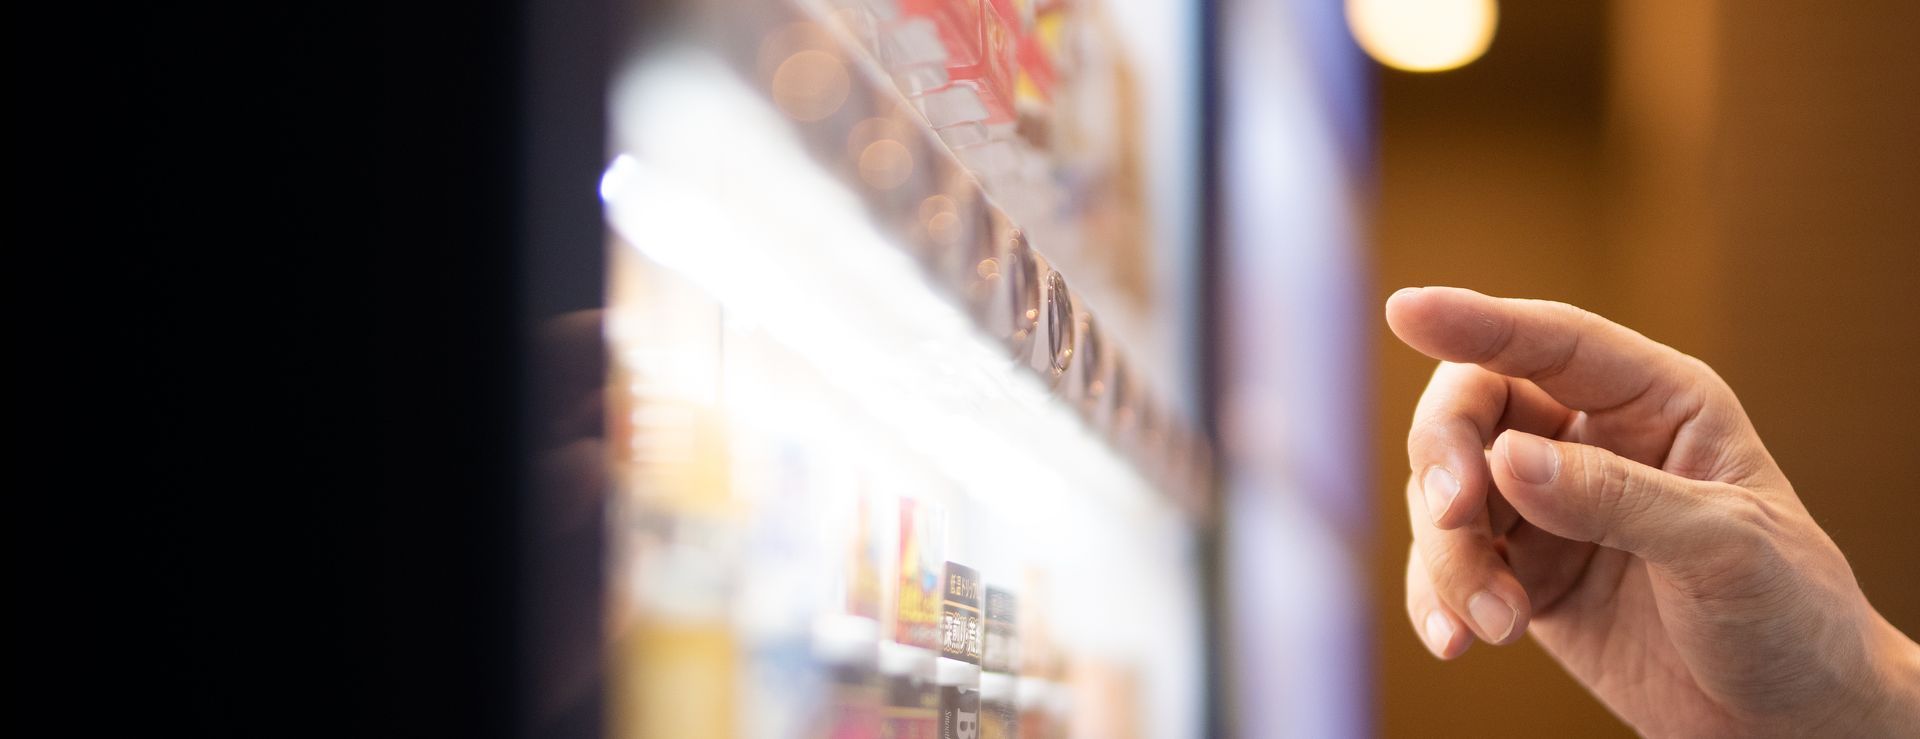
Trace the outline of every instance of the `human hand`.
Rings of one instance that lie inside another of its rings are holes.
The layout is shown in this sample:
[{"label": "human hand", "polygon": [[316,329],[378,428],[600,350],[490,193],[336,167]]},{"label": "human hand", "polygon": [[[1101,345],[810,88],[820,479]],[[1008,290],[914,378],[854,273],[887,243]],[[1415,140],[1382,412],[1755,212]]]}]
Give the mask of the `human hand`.
[{"label": "human hand", "polygon": [[1821,735],[1888,736],[1920,731],[1920,649],[1871,608],[1837,546],[1815,522],[1764,447],[1732,390],[1704,363],[1586,311],[1559,303],[1491,298],[1462,288],[1401,289],[1386,301],[1387,322],[1402,342],[1441,362],[1416,409],[1407,447],[1412,471],[1406,489],[1413,539],[1407,570],[1406,606],[1416,630],[1437,657],[1455,659],[1476,640],[1508,645],[1527,632],[1617,715],[1643,734],[1691,736]]}]

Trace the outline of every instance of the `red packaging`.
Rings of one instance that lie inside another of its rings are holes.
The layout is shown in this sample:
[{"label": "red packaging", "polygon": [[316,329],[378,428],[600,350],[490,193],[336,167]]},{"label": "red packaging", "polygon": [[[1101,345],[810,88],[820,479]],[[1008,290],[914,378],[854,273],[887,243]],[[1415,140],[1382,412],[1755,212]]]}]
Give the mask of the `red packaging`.
[{"label": "red packaging", "polygon": [[1010,0],[901,0],[902,14],[929,18],[935,22],[948,55],[947,68],[951,84],[969,87],[975,91],[988,112],[987,124],[1015,121],[1014,95],[1020,27],[1018,15]]}]

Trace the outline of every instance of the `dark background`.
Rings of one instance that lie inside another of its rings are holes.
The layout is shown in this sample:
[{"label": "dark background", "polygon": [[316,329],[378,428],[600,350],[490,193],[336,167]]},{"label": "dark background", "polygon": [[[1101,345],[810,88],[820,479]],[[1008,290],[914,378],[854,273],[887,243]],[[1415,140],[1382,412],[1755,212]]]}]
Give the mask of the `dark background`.
[{"label": "dark background", "polygon": [[[571,216],[538,209],[539,197],[577,200],[591,210],[602,137],[590,126],[578,141],[535,143],[527,96],[544,94],[545,115],[597,122],[599,97],[544,85],[564,70],[526,68],[531,27],[578,24],[559,65],[596,62],[616,18],[585,17],[608,4],[486,1],[356,7],[338,4],[10,8],[16,129],[11,141],[15,200],[9,243],[15,445],[10,526],[20,619],[12,634],[20,723],[71,733],[234,735],[507,735],[525,715],[515,677],[517,550],[513,525],[522,475],[521,328],[537,311],[562,307],[526,284],[528,245]],[[555,292],[599,278],[539,273]],[[552,168],[534,172],[523,164],[537,148]]]}]

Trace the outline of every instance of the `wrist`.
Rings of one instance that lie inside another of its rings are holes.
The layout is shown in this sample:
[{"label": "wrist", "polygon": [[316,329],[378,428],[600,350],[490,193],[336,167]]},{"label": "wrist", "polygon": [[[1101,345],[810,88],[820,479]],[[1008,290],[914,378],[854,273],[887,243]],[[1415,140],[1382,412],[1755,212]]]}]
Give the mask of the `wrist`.
[{"label": "wrist", "polygon": [[1903,735],[1920,727],[1920,646],[1876,613],[1873,619],[1878,637],[1874,652],[1877,658],[1867,695],[1872,696],[1863,715],[1865,735],[1886,736]]}]

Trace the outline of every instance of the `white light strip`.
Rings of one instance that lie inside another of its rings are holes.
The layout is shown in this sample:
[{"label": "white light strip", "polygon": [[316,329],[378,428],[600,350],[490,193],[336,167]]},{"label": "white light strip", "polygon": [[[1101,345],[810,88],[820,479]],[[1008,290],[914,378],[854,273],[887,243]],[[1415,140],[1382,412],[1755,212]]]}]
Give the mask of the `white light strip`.
[{"label": "white light strip", "polygon": [[688,52],[657,54],[628,74],[616,89],[614,107],[619,154],[602,179],[602,194],[615,229],[641,252],[712,294],[733,317],[751,322],[814,367],[830,382],[1003,521],[1042,532],[1094,516],[1108,532],[1142,529],[1144,519],[1180,515],[1136,470],[1086,428],[1073,412],[979,332],[962,312],[936,294],[910,258],[878,232],[854,195],[806,155],[790,124],[715,59]]}]

